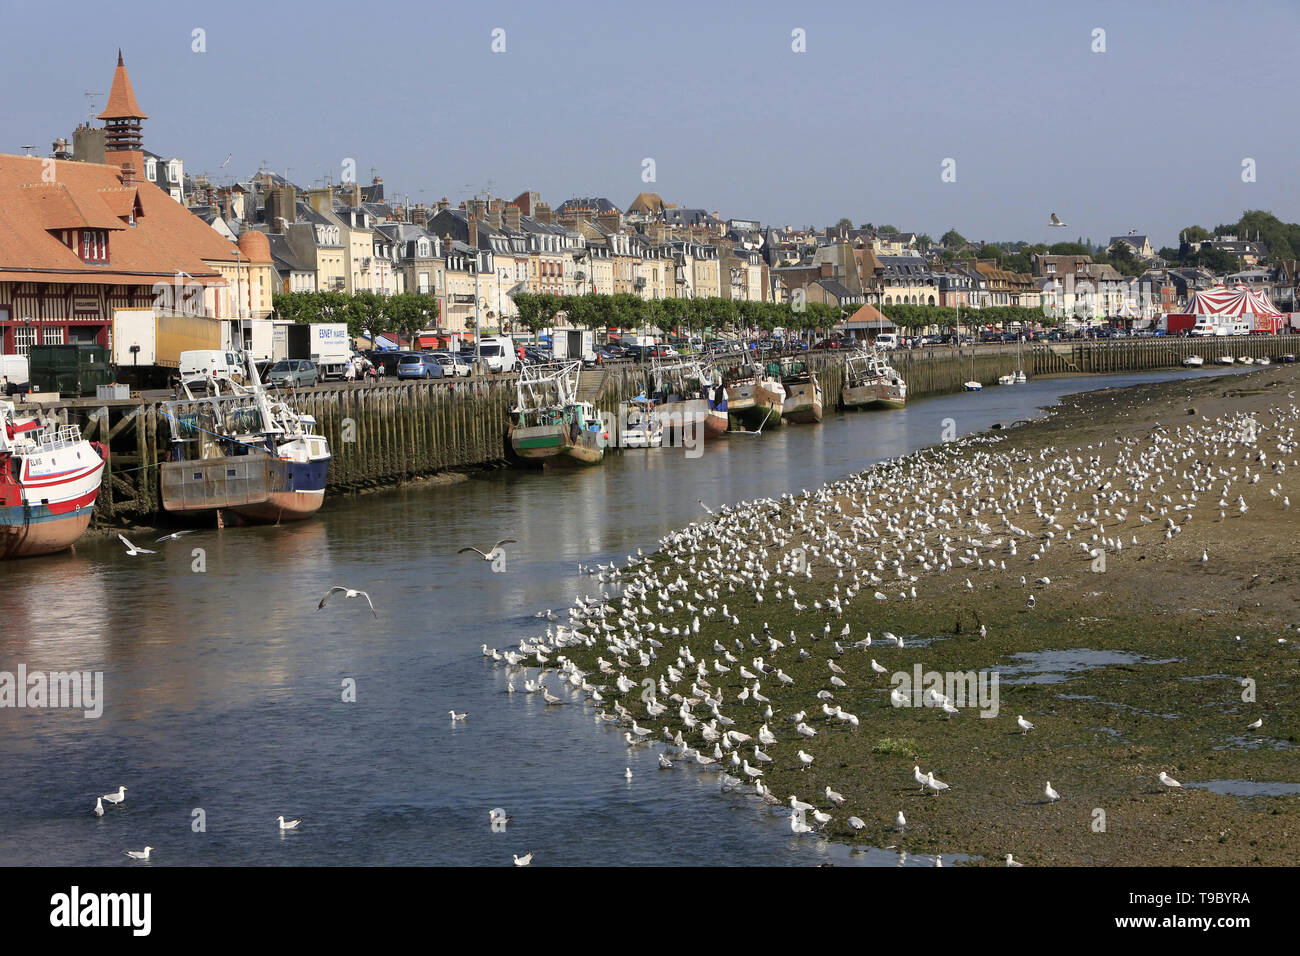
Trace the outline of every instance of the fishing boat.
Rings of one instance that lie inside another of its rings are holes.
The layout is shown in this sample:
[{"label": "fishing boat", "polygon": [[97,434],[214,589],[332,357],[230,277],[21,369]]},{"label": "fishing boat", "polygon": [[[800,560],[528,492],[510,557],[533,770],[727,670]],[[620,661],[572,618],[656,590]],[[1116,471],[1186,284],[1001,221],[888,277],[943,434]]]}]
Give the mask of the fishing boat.
[{"label": "fishing boat", "polygon": [[653,381],[652,396],[654,403],[653,414],[671,444],[682,444],[682,434],[685,429],[693,436],[702,432],[704,440],[723,437],[728,431],[728,391],[723,382],[723,376],[714,366],[705,363],[677,361],[654,365],[651,375]]},{"label": "fishing boat", "polygon": [[1238,362],[1243,365],[1249,365],[1254,364],[1254,359],[1250,357],[1246,356],[1239,356],[1237,359]]},{"label": "fishing boat", "polygon": [[1293,353],[1285,353],[1280,356],[1280,361],[1288,364],[1297,362],[1297,356]]},{"label": "fishing boat", "polygon": [[618,438],[618,446],[629,448],[660,448],[663,440],[663,425],[654,414],[655,404],[653,400],[644,395],[639,395],[625,403],[623,419],[620,423]]},{"label": "fishing boat", "polygon": [[327,438],[318,433],[315,417],[298,411],[261,382],[250,355],[246,386],[224,376],[205,381],[202,395],[196,395],[186,381],[177,386],[177,398],[161,405],[170,429],[169,459],[159,467],[163,510],[176,514],[232,513],[251,523],[273,523],[306,519],[323,505],[329,465],[332,458]]},{"label": "fishing boat", "polygon": [[816,375],[802,359],[785,358],[780,361],[781,384],[786,395],[782,407],[782,419],[793,423],[821,423],[823,415],[823,391]]},{"label": "fishing boat", "polygon": [[728,410],[734,425],[742,426],[737,430],[759,430],[780,426],[785,398],[785,391],[779,379],[779,364],[775,362],[767,364],[748,362],[728,371],[724,379],[728,397]]},{"label": "fishing boat", "polygon": [[850,354],[845,360],[844,383],[841,392],[841,406],[846,409],[889,408],[903,408],[906,402],[907,386],[901,375],[890,365],[883,352],[874,349]]},{"label": "fishing boat", "polygon": [[76,425],[59,424],[56,420],[19,414],[13,401],[0,400],[0,558],[15,558],[59,552],[71,546],[88,528],[104,472],[106,449],[101,443],[85,441]]},{"label": "fishing boat", "polygon": [[1014,372],[998,377],[998,385],[1012,385],[1017,384],[1017,378]]},{"label": "fishing boat", "polygon": [[982,390],[982,383],[974,380],[964,382],[963,387],[966,391],[975,392]]},{"label": "fishing boat", "polygon": [[1181,364],[1185,367],[1197,368],[1203,366],[1204,362],[1204,358],[1195,354],[1187,356]]},{"label": "fishing boat", "polygon": [[598,464],[603,460],[608,434],[604,423],[591,404],[576,399],[581,362],[570,362],[557,367],[522,366],[517,384],[517,402],[510,414],[509,439],[514,454],[526,463],[548,467],[567,467]]},{"label": "fishing boat", "polygon": [[1217,362],[1222,365],[1231,365],[1235,364],[1235,359],[1230,355],[1223,355],[1218,358]]},{"label": "fishing boat", "polygon": [[1272,364],[1270,358],[1266,357],[1262,357],[1255,360],[1255,364],[1265,366]]}]

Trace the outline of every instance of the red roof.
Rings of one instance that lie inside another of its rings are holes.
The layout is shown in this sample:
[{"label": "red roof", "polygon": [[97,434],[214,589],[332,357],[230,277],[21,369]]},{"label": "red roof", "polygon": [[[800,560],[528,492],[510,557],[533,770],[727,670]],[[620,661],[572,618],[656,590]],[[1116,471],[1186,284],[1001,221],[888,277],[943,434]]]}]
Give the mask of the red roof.
[{"label": "red roof", "polygon": [[148,119],[147,114],[143,113],[136,101],[129,77],[123,62],[121,51],[119,50],[118,62],[115,71],[107,105],[104,111],[97,118],[104,119],[131,118]]},{"label": "red roof", "polygon": [[[157,186],[142,179],[124,187],[120,169],[106,165],[0,154],[0,281],[44,281],[70,283],[105,283],[110,272],[114,283],[151,284],[155,277],[185,272],[198,280],[219,275],[212,263],[237,263],[236,247]],[[109,262],[98,266],[84,263],[79,254],[61,241],[61,230],[96,229],[109,230]]]}]

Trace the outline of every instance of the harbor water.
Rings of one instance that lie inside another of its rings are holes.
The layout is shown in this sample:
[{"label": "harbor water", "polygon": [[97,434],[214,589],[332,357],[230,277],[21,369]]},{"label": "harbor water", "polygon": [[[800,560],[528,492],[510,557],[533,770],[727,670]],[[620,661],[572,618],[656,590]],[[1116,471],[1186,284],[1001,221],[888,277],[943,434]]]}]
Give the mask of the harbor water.
[{"label": "harbor water", "polygon": [[[151,865],[511,865],[511,855],[535,852],[534,865],[898,864],[893,851],[862,852],[791,833],[785,815],[737,794],[719,795],[718,774],[693,765],[660,771],[652,748],[628,752],[621,729],[597,723],[594,708],[547,682],[567,703],[548,707],[515,677],[516,693],[508,695],[506,667],[484,660],[479,644],[506,649],[547,626],[533,614],[549,608],[562,615],[577,596],[598,596],[603,584],[577,568],[654,550],[661,535],[707,516],[696,499],[712,506],[802,490],[949,437],[1036,416],[1062,395],[1086,389],[1225,374],[1222,368],[1052,379],[912,402],[905,410],[827,415],[822,426],[795,426],[708,443],[697,458],[678,448],[611,452],[600,467],[550,474],[502,470],[466,481],[329,500],[317,517],[294,525],[206,530],[154,545],[155,534],[132,537],[158,554],[129,557],[116,538],[83,539],[74,552],[0,565],[0,671],[87,671],[103,673],[103,714],[93,720],[72,709],[0,708],[0,865],[135,865],[121,851],[155,846]],[[316,604],[332,584],[368,591],[380,616],[374,618],[362,599]],[[462,547],[488,547],[511,537],[502,571]],[[94,817],[95,796],[128,787],[125,804]],[[503,834],[488,825],[494,806],[513,817]],[[276,816],[303,819],[300,832],[280,834]]]}]

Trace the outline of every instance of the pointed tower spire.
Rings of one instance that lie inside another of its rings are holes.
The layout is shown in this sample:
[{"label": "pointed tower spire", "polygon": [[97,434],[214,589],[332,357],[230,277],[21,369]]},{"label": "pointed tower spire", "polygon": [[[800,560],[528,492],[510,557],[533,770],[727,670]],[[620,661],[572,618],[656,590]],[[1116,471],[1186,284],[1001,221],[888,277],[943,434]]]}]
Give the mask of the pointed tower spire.
[{"label": "pointed tower spire", "polygon": [[143,174],[142,121],[148,118],[137,103],[124,62],[120,47],[118,59],[106,108],[98,116],[105,121],[105,164],[123,167],[130,166],[135,174]]}]

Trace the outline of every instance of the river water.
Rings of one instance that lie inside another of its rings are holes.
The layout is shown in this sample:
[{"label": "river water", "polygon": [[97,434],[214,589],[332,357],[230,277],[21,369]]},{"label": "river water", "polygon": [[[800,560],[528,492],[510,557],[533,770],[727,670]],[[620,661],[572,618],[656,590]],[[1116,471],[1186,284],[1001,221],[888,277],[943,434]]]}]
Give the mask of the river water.
[{"label": "river water", "polygon": [[[553,474],[501,472],[453,485],[430,485],[330,501],[313,520],[280,528],[206,529],[157,546],[135,541],[160,553],[130,558],[116,539],[84,540],[73,553],[0,564],[0,671],[103,671],[103,713],[95,720],[73,710],[0,709],[0,865],[511,865],[512,854],[535,851],[535,865],[899,863],[894,851],[857,852],[789,831],[787,818],[746,797],[718,794],[718,775],[692,766],[659,772],[653,749],[629,753],[618,729],[597,724],[588,705],[547,706],[522,691],[507,695],[505,666],[485,661],[478,646],[509,647],[545,626],[533,613],[600,592],[600,583],[577,567],[654,549],[660,536],[704,515],[697,498],[712,506],[807,488],[938,441],[951,418],[958,434],[1041,414],[1038,409],[1078,390],[1223,373],[1207,370],[1050,379],[912,402],[905,411],[826,415],[825,423],[708,443],[699,458],[674,448],[610,453],[600,468]],[[377,621],[359,599],[315,607],[325,588],[337,584],[367,590],[379,611]],[[502,574],[460,547],[489,545],[513,537]],[[127,786],[126,804],[93,817],[94,797]],[[487,812],[501,806],[513,817],[504,834],[491,831]],[[155,846],[152,864],[133,864],[121,851]],[[301,832],[280,834],[276,818],[303,818]],[[453,725],[448,710],[470,714]]]}]

